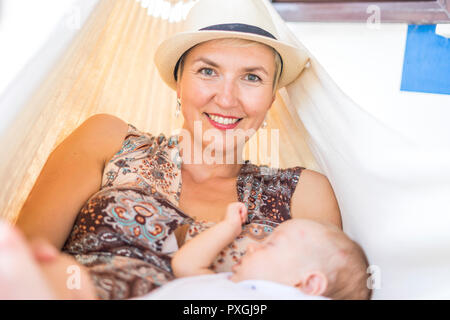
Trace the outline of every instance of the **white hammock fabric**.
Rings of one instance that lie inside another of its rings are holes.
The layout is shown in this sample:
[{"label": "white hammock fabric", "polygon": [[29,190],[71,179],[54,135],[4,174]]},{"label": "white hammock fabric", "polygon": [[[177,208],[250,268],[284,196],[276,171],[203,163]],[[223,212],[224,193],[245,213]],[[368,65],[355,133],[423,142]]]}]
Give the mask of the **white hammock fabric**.
[{"label": "white hammock fabric", "polygon": [[[342,92],[316,59],[311,54],[311,64],[294,83],[279,91],[278,98],[270,112],[269,127],[280,128],[281,166],[302,165],[325,174],[331,182],[341,210],[344,230],[365,249],[370,263],[374,290],[374,299],[450,298],[450,254],[450,166],[449,129],[439,128],[435,132],[447,132],[448,136],[424,146],[381,122],[356,104]],[[166,115],[174,113],[175,95],[162,82],[152,64],[152,54],[158,43],[177,30],[188,9],[195,1],[130,0],[110,1],[81,1],[77,4],[92,14],[83,20],[84,26],[76,36],[62,32],[54,35],[53,41],[67,45],[57,50],[45,46],[38,59],[33,60],[0,100],[0,108],[14,107],[17,111],[16,116],[6,121],[0,136],[4,149],[0,160],[2,164],[0,173],[4,185],[1,200],[4,216],[13,222],[51,150],[89,115],[105,112],[114,114],[144,130],[169,133],[181,125],[181,121]],[[268,6],[284,40],[302,46],[267,0],[262,0]],[[36,75],[34,79],[27,78],[31,73]]]},{"label": "white hammock fabric", "polygon": [[142,8],[147,9],[147,14],[155,18],[160,18],[164,20],[168,20],[170,22],[180,22],[186,19],[188,13],[198,0],[193,0],[185,2],[179,1],[175,3],[163,0],[135,0],[141,4]]}]

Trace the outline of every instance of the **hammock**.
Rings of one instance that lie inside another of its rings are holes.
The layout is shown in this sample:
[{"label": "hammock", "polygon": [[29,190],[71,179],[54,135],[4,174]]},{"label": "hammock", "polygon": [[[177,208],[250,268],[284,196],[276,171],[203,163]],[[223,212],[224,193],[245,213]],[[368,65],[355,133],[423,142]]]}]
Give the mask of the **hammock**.
[{"label": "hammock", "polygon": [[[327,176],[334,189],[341,211],[345,232],[365,249],[369,260],[374,299],[409,298],[450,298],[450,254],[450,242],[450,151],[448,141],[424,145],[382,122],[356,104],[342,92],[316,59],[311,55],[310,64],[293,84],[279,91],[275,102],[269,113],[267,131],[278,128],[280,145],[279,167],[300,165],[322,173]],[[176,96],[161,80],[153,63],[153,55],[160,41],[180,29],[183,18],[195,1],[136,0],[81,0],[77,5],[82,11],[81,30],[69,31],[61,24],[43,48],[0,98],[0,108],[15,110],[14,115],[2,118],[0,136],[3,148],[0,171],[3,183],[0,201],[2,210],[0,216],[14,222],[18,213],[51,151],[89,116],[99,113],[113,114],[144,131],[169,134],[182,125],[182,118],[175,118]],[[303,47],[268,1],[263,0],[270,10],[284,41]],[[261,149],[258,137],[266,133],[261,131],[251,139]],[[266,157],[260,155],[251,162],[264,164]]]}]

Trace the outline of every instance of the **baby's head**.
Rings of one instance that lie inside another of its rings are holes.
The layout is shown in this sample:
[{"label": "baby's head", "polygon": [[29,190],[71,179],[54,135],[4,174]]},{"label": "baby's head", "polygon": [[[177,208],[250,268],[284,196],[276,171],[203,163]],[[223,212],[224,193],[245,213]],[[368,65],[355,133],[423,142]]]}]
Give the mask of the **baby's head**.
[{"label": "baby's head", "polygon": [[246,253],[239,263],[232,268],[234,272],[233,279],[237,281],[252,279],[269,280],[296,287],[307,294],[324,296],[334,299],[370,299],[371,292],[367,286],[368,275],[366,271],[368,266],[367,259],[361,247],[338,228],[332,225],[327,225],[310,220],[302,219],[290,219],[277,227],[263,242],[249,245]]}]

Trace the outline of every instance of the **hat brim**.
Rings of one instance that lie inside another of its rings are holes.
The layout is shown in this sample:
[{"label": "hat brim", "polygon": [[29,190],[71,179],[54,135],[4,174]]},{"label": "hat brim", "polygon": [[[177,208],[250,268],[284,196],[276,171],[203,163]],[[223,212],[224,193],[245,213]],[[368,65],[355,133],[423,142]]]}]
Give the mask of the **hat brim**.
[{"label": "hat brim", "polygon": [[251,40],[265,44],[275,49],[280,55],[283,61],[283,70],[278,85],[278,89],[287,85],[296,79],[304,68],[309,59],[307,52],[301,49],[284,42],[273,39],[267,37],[249,33],[229,31],[217,31],[180,32],[163,41],[158,47],[154,57],[154,61],[161,77],[166,84],[175,91],[176,89],[176,83],[174,75],[174,69],[180,57],[188,50],[196,45],[206,41],[224,38],[239,38],[247,40]]}]

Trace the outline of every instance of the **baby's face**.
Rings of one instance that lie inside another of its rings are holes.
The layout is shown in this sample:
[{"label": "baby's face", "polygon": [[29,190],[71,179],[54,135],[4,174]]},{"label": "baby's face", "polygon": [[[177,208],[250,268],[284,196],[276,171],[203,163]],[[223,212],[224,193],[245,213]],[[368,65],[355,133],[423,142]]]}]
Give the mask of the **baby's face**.
[{"label": "baby's face", "polygon": [[237,281],[256,279],[272,281],[289,285],[295,285],[295,280],[301,273],[303,269],[309,265],[312,259],[316,259],[314,252],[318,247],[310,244],[319,242],[324,251],[329,246],[328,242],[323,235],[326,229],[323,225],[309,220],[299,219],[291,219],[281,224],[262,242],[249,245],[245,254],[242,258],[240,262],[233,267],[233,278]]}]

